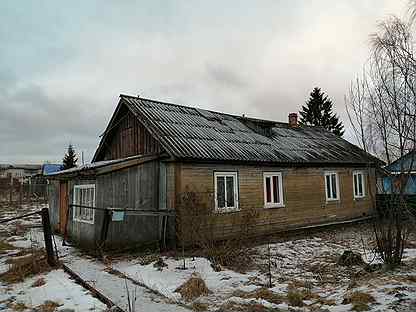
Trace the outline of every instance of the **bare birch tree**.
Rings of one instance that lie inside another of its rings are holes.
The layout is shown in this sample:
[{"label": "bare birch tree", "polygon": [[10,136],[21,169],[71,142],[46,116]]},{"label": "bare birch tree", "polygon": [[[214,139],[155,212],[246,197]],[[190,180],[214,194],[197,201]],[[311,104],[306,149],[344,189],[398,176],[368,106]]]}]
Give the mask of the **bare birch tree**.
[{"label": "bare birch tree", "polygon": [[[416,109],[416,64],[414,52],[414,44],[410,24],[403,21],[397,17],[392,16],[379,24],[376,32],[370,36],[371,48],[371,56],[363,71],[363,76],[352,83],[346,99],[347,112],[355,134],[363,149],[376,154],[390,164],[394,159],[402,157],[415,149]],[[404,167],[403,163],[392,179],[401,183],[396,183],[391,189],[392,194],[382,208],[377,207],[374,220],[374,231],[377,243],[377,250],[387,265],[395,266],[401,263],[405,243],[409,228],[407,224],[411,215],[407,208],[405,192],[413,162],[413,155],[409,166]]]}]

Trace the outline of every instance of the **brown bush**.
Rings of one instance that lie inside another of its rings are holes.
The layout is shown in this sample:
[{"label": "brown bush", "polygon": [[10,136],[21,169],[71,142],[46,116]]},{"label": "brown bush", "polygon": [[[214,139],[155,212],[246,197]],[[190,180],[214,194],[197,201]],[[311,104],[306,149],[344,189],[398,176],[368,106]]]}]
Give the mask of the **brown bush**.
[{"label": "brown bush", "polygon": [[183,297],[186,301],[190,301],[203,295],[206,295],[210,293],[210,292],[205,283],[203,279],[197,275],[193,275],[191,278],[182,285],[175,290],[175,292],[181,293],[182,299]]},{"label": "brown bush", "polygon": [[338,265],[344,266],[348,266],[361,265],[365,264],[365,263],[362,258],[361,255],[350,250],[345,250],[338,260]]},{"label": "brown bush", "polygon": [[287,300],[289,305],[292,306],[301,307],[304,305],[303,298],[304,296],[302,292],[295,290],[289,290],[287,294]]},{"label": "brown bush", "polygon": [[51,270],[51,267],[47,263],[46,259],[43,254],[39,253],[35,253],[27,257],[23,257],[15,259],[11,258],[8,262],[11,266],[7,272],[0,274],[0,280],[9,283],[13,283],[20,282],[27,278],[40,273],[46,272]]}]

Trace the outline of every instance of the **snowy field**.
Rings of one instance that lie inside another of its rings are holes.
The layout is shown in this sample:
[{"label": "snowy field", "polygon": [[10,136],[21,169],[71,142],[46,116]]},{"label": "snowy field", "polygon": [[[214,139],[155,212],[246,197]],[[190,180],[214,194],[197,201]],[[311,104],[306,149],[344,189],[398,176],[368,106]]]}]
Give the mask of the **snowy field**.
[{"label": "snowy field", "polygon": [[[355,310],[386,311],[416,311],[416,248],[406,248],[403,267],[393,272],[376,271],[372,273],[364,270],[364,266],[343,267],[336,263],[344,250],[352,250],[360,254],[367,263],[375,264],[380,263],[372,251],[371,233],[367,224],[363,224],[316,232],[307,236],[291,238],[282,238],[282,241],[270,245],[272,281],[274,287],[268,288],[268,246],[264,245],[251,248],[248,253],[255,259],[250,269],[244,273],[239,273],[226,269],[215,272],[206,258],[186,258],[186,270],[181,269],[182,259],[163,257],[166,267],[155,267],[153,263],[141,266],[139,258],[113,263],[113,268],[121,272],[174,301],[186,304],[191,307],[202,306],[210,310],[249,311],[289,310],[296,311],[330,311],[334,312]],[[199,276],[204,280],[210,293],[191,302],[184,300],[176,290],[192,276]],[[416,246],[415,241],[411,240],[408,246]]]},{"label": "snowy field", "polygon": [[[55,237],[61,260],[85,280],[109,298],[127,312],[127,292],[134,298],[135,311],[166,311],[183,312],[191,310],[198,311],[312,311],[329,312],[356,311],[416,311],[416,241],[414,236],[410,237],[405,253],[404,263],[398,270],[387,272],[379,269],[372,272],[361,265],[346,267],[337,264],[340,255],[346,250],[351,250],[362,255],[365,262],[375,265],[381,261],[373,253],[374,244],[371,234],[371,228],[367,223],[282,237],[268,245],[264,243],[247,249],[247,259],[241,259],[249,264],[244,272],[237,272],[225,267],[215,271],[210,261],[202,257],[190,257],[185,259],[186,270],[182,268],[184,260],[178,255],[161,256],[157,254],[145,255],[124,255],[115,257],[107,256],[105,263],[86,255],[72,247],[62,247],[61,238]],[[60,268],[31,276],[22,281],[11,283],[0,281],[0,311],[104,311],[108,308],[90,293],[76,283]],[[0,273],[5,273],[10,267],[9,260],[27,256],[23,252],[44,246],[39,217],[35,216],[20,223],[0,224]],[[202,278],[208,290],[205,294],[192,299],[184,298],[177,290],[191,278]],[[16,216],[16,211],[0,211],[0,219]],[[44,206],[26,207],[19,214],[39,209]],[[270,263],[272,287],[268,287]]]},{"label": "snowy field", "polygon": [[[0,280],[0,311],[43,311],[47,312],[58,311],[105,311],[107,307],[82,287],[74,282],[61,268],[54,270],[48,270],[27,278],[22,281],[14,282],[10,283]],[[16,260],[29,257],[35,252],[44,246],[43,241],[43,234],[40,227],[41,223],[40,216],[35,215],[25,219],[4,224],[0,224],[0,274],[7,271],[11,268],[10,260]],[[40,205],[27,206],[17,209],[2,206],[0,209],[0,221],[9,218],[39,210],[47,206],[39,204]]]}]

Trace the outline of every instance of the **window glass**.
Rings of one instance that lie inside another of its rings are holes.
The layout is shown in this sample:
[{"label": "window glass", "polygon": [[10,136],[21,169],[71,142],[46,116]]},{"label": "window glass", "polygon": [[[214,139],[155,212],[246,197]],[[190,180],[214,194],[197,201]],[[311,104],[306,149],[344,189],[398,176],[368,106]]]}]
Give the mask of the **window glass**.
[{"label": "window glass", "polygon": [[231,176],[227,176],[226,179],[226,187],[227,201],[226,206],[229,207],[234,207],[234,178]]},{"label": "window glass", "polygon": [[332,198],[336,199],[337,197],[337,187],[336,178],[336,174],[332,174],[331,176],[331,180],[332,194]]},{"label": "window glass", "polygon": [[271,203],[272,202],[271,197],[271,178],[269,177],[264,178],[266,179],[266,201],[267,203]]},{"label": "window glass", "polygon": [[225,206],[225,187],[224,178],[223,176],[219,176],[218,178],[217,176],[217,204],[218,208],[224,208]]},{"label": "window glass", "polygon": [[362,172],[354,172],[353,176],[354,192],[354,197],[364,197],[365,195],[364,175]]},{"label": "window glass", "polygon": [[331,196],[331,180],[329,175],[327,175],[326,178],[326,185],[327,191],[326,189],[327,197],[328,198],[332,197]]},{"label": "window glass", "polygon": [[279,203],[280,201],[279,191],[279,187],[278,176],[273,176],[273,193],[274,203]]}]

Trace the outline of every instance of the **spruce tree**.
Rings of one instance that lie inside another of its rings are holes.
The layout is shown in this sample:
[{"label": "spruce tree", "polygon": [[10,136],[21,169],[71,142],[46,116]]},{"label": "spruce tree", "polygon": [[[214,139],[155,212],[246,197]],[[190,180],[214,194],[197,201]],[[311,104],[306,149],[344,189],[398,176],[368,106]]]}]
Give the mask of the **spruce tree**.
[{"label": "spruce tree", "polygon": [[323,93],[319,87],[315,87],[310,94],[310,99],[306,102],[306,106],[302,106],[302,111],[300,111],[300,123],[305,125],[314,126],[319,126],[341,137],[344,133],[344,127],[338,116],[332,111],[333,107],[332,101]]},{"label": "spruce tree", "polygon": [[67,151],[63,159],[63,170],[72,168],[77,166],[77,163],[78,159],[76,156],[75,150],[72,144],[69,144]]}]

